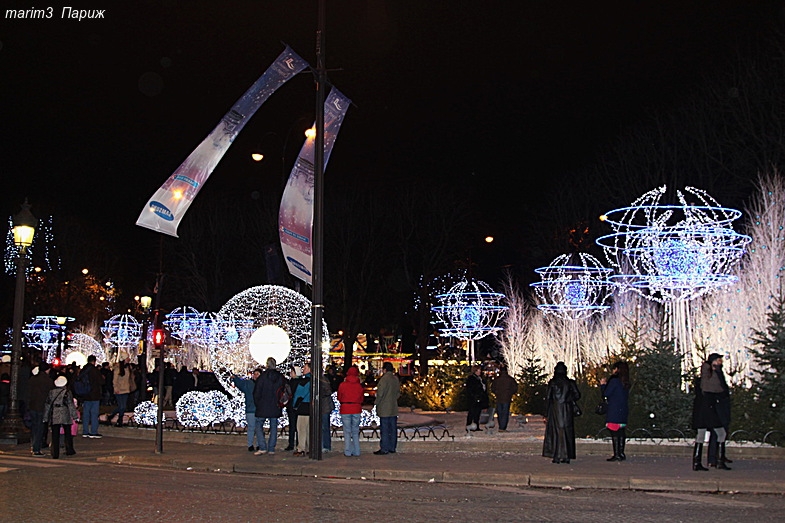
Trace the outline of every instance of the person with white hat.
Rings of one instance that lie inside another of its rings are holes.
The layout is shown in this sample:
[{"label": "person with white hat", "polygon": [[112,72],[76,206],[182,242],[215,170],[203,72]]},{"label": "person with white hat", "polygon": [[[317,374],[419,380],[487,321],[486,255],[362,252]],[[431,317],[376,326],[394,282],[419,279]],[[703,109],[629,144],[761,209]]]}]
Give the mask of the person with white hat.
[{"label": "person with white hat", "polygon": [[55,388],[50,391],[44,406],[44,419],[48,421],[51,427],[51,454],[53,459],[58,459],[60,447],[59,437],[62,428],[65,438],[66,455],[72,455],[76,454],[73,444],[73,436],[71,430],[71,426],[78,416],[78,412],[76,408],[73,396],[67,386],[68,382],[65,376],[60,376],[54,382]]}]

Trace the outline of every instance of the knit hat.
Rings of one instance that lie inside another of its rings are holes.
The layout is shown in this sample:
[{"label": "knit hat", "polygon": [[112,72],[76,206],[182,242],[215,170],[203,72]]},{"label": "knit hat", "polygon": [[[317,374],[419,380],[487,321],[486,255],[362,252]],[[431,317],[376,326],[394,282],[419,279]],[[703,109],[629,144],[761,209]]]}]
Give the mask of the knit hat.
[{"label": "knit hat", "polygon": [[54,383],[56,387],[65,387],[67,384],[67,379],[65,376],[61,376],[56,379]]}]

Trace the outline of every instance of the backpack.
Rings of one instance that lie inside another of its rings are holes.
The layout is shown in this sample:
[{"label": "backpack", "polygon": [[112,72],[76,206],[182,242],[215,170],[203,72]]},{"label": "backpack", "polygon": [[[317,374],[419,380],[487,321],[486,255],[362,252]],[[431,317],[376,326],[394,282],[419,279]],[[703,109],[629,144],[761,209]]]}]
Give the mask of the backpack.
[{"label": "backpack", "polygon": [[90,393],[92,389],[90,381],[89,372],[84,368],[79,374],[73,384],[73,388],[74,392],[77,396],[82,397],[86,396]]},{"label": "backpack", "polygon": [[278,402],[278,406],[281,408],[285,407],[290,402],[292,394],[288,383],[283,383],[276,392],[276,397]]}]

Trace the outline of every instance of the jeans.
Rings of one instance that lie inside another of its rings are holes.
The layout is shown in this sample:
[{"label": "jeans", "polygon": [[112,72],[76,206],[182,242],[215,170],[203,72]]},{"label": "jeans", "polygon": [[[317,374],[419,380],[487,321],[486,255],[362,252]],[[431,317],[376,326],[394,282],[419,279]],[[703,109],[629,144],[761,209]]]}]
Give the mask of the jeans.
[{"label": "jeans", "polygon": [[343,425],[344,447],[344,452],[345,456],[360,456],[359,429],[361,414],[341,414],[341,417]]},{"label": "jeans", "polygon": [[330,417],[331,413],[321,414],[321,429],[322,449],[324,450],[331,451],[331,428]]},{"label": "jeans", "polygon": [[397,445],[397,416],[392,416],[388,417],[380,417],[380,427],[381,431],[380,440],[380,449],[384,452],[395,452]]},{"label": "jeans", "polygon": [[[277,436],[278,418],[263,418],[255,417],[256,423],[257,440],[259,449],[263,451],[274,452],[277,441]],[[264,424],[266,420],[269,420],[269,442],[266,441],[264,435]]]},{"label": "jeans", "polygon": [[[254,412],[246,412],[247,439],[247,446],[250,447],[254,446],[254,437],[256,434],[256,423],[255,419]],[[256,438],[258,443],[261,439]]]},{"label": "jeans", "polygon": [[115,398],[117,402],[117,406],[112,412],[109,417],[110,421],[114,416],[114,415],[119,413],[118,422],[117,420],[118,425],[122,425],[129,397],[129,393],[123,393],[121,394],[115,394]]},{"label": "jeans", "polygon": [[[94,435],[98,433],[98,420],[100,400],[96,400],[92,401],[83,401],[83,434],[92,434]],[[89,430],[91,426],[93,430]]]},{"label": "jeans", "polygon": [[496,411],[498,416],[499,430],[506,430],[508,424],[510,412],[510,403],[496,403]]},{"label": "jeans", "polygon": [[36,411],[30,410],[31,427],[32,445],[32,452],[40,452],[41,450],[45,428],[42,411]]}]

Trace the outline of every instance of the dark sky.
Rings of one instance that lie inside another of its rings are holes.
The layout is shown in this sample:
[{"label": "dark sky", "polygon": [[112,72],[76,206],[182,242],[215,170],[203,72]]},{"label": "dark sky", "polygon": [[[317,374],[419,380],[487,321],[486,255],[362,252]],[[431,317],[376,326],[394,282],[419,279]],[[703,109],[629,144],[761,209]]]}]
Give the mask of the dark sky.
[{"label": "dark sky", "polygon": [[[362,183],[363,177],[405,172],[478,186],[478,202],[492,202],[493,219],[515,222],[515,215],[499,211],[553,192],[553,174],[587,165],[598,147],[612,139],[622,127],[644,118],[646,108],[673,105],[707,74],[722,65],[738,40],[756,34],[765,22],[778,14],[774,1],[735,0],[659,2],[495,1],[327,1],[326,61],[331,82],[353,100],[328,166],[327,181]],[[13,19],[5,9],[30,9],[30,3],[5,3],[0,21],[0,160],[3,213],[15,213],[24,197],[29,197],[35,214],[68,215],[111,237],[132,258],[138,246],[152,243],[156,234],[134,225],[143,205],[287,44],[314,64],[317,1],[142,1],[114,0],[73,6],[104,11],[104,19],[66,20],[57,6],[50,19]],[[250,150],[268,131],[283,136],[300,117],[314,118],[313,77],[304,73],[274,94],[242,132],[198,198],[208,198],[212,190],[245,183],[259,173],[247,159]]]}]

